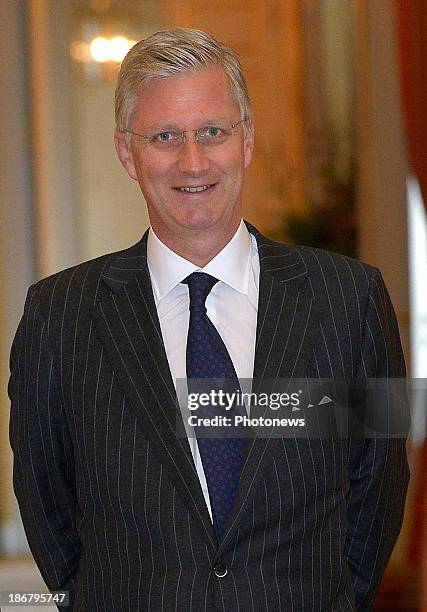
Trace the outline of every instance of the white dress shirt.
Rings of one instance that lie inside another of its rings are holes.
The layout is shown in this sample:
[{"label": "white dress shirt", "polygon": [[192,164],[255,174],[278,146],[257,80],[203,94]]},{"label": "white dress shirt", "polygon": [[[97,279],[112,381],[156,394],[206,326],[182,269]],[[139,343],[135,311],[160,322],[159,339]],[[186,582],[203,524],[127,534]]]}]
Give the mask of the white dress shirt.
[{"label": "white dress shirt", "polygon": [[[221,336],[233,362],[238,378],[252,379],[254,363],[259,281],[259,259],[255,237],[249,233],[243,221],[230,241],[203,269],[178,255],[162,243],[151,228],[148,236],[147,257],[155,301],[167,357],[174,384],[186,378],[186,348],[189,320],[189,287],[181,282],[194,271],[202,271],[219,279],[208,296],[206,302],[207,314]],[[208,489],[195,435],[189,437],[189,443],[208,510],[212,518]]]}]

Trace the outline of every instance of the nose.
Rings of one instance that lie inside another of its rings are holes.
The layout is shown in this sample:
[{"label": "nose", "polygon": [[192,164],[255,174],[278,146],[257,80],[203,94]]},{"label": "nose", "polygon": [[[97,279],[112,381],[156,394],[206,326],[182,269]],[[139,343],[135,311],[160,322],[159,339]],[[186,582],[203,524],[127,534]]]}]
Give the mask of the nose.
[{"label": "nose", "polygon": [[178,166],[181,173],[195,177],[202,176],[209,168],[209,162],[203,145],[199,144],[196,139],[195,134],[188,131],[185,135],[185,139],[181,147],[179,154]]}]

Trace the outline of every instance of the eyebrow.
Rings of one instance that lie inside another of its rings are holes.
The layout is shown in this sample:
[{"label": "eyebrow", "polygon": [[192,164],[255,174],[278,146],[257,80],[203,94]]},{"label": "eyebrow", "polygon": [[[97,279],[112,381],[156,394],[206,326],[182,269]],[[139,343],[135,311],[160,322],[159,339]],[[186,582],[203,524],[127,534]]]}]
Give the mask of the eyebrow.
[{"label": "eyebrow", "polygon": [[170,123],[166,124],[155,124],[143,130],[145,134],[148,133],[166,131],[175,131],[180,132],[184,131],[188,129],[198,129],[205,126],[210,125],[215,125],[219,123],[225,123],[223,122],[234,123],[228,118],[217,117],[213,119],[209,118],[205,119],[200,125],[199,128],[183,128],[179,127],[175,124]]}]

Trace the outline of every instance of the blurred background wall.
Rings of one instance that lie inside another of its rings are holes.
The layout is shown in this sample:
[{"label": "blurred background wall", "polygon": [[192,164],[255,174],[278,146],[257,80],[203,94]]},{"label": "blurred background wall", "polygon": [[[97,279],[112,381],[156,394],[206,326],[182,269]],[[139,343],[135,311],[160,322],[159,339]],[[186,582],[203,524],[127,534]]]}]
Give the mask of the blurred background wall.
[{"label": "blurred background wall", "polygon": [[[399,0],[183,0],[3,0],[2,9],[3,32],[0,41],[2,92],[0,113],[4,136],[0,142],[0,386],[0,552],[6,559],[29,553],[11,488],[11,455],[8,444],[7,355],[21,314],[27,286],[38,279],[76,263],[136,242],[148,225],[146,209],[137,184],[129,180],[115,156],[113,140],[115,76],[122,51],[129,45],[157,30],[172,26],[205,28],[238,52],[247,75],[255,115],[256,153],[248,174],[245,192],[245,217],[267,234],[279,240],[308,243],[353,255],[381,268],[392,297],[411,375],[426,378],[427,314],[422,296],[426,293],[426,213],[416,179],[407,180],[418,167],[408,156],[403,104],[398,19]],[[384,581],[378,610],[422,610],[422,553],[410,554],[415,532],[420,540],[424,498],[420,506],[412,486],[405,525]],[[409,457],[416,477],[424,437],[422,404]],[[427,23],[414,21],[419,30]]]}]

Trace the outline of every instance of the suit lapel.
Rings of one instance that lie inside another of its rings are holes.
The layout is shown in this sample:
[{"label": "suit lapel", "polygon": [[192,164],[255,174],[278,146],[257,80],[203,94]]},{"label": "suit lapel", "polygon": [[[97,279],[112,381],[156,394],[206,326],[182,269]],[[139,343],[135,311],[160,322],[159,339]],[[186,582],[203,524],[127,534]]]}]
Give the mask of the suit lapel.
[{"label": "suit lapel", "polygon": [[177,436],[177,422],[182,422],[176,394],[166,356],[152,291],[146,256],[147,232],[141,242],[130,249],[112,258],[111,264],[104,273],[98,299],[94,311],[95,325],[116,373],[142,430],[148,437],[173,482],[211,546],[215,547],[214,534],[193,461],[187,438]]},{"label": "suit lapel", "polygon": [[307,270],[303,261],[296,249],[292,249],[287,245],[278,245],[257,234],[260,263],[260,280],[254,373],[253,377],[255,382],[268,378],[295,378],[304,375],[307,360],[311,353],[310,339],[314,321],[313,297],[309,283]]},{"label": "suit lapel", "polygon": [[[307,364],[312,352],[314,334],[317,328],[317,310],[313,297],[306,267],[296,248],[270,241],[248,224],[248,228],[255,236],[257,240],[260,264],[259,296],[253,386],[254,393],[262,387],[263,381],[284,378],[304,378]],[[238,494],[238,499],[229,521],[229,526],[218,552],[219,556],[237,526],[240,516],[252,499],[259,481],[280,440],[271,438],[258,438],[251,441],[246,462],[242,474]]]}]

